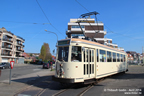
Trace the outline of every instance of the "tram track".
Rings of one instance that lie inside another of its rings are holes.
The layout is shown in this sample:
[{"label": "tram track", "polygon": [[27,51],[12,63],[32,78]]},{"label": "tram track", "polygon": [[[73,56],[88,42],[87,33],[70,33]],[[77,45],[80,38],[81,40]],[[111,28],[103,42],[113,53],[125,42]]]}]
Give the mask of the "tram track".
[{"label": "tram track", "polygon": [[69,89],[64,89],[52,95],[53,96],[57,96],[63,93]]},{"label": "tram track", "polygon": [[42,90],[38,93],[34,96],[40,96],[47,90],[45,89]]},{"label": "tram track", "polygon": [[[41,80],[38,79],[42,79],[40,78],[37,79],[39,80],[35,80],[38,82],[33,83],[34,81],[33,80],[29,82],[32,82],[33,84],[26,87],[17,92],[16,93],[14,96],[19,96],[19,94],[23,94],[23,92],[31,90],[35,89],[34,90],[38,92],[33,96],[41,96],[41,94],[45,92],[47,88],[41,88],[35,87],[41,83],[39,82],[43,82],[49,78],[45,78]],[[46,87],[43,85],[39,86],[42,87]],[[52,83],[52,81],[49,82]]]},{"label": "tram track", "polygon": [[[53,95],[51,93],[51,96],[58,96],[65,94],[69,93],[67,92],[77,91],[76,94],[73,95],[78,96],[82,96],[88,91],[92,88],[95,86],[93,85],[98,85],[96,84],[104,80],[104,78],[102,78],[98,80],[94,83],[89,84],[85,85],[81,84],[76,84],[65,87],[64,87],[57,92],[58,93],[53,93]],[[14,96],[19,96],[19,94],[25,94],[27,92],[35,91],[35,95],[32,96],[41,96],[44,95],[42,94],[46,92],[47,93],[49,89],[50,84],[51,85],[52,85],[55,83],[52,81],[49,82],[49,86],[45,86],[46,85],[44,85],[39,82],[43,82],[47,81],[48,78],[46,78],[42,80],[34,83],[33,85],[30,85],[17,92]],[[40,86],[37,86],[38,83]]]},{"label": "tram track", "polygon": [[[106,78],[102,78],[98,80],[94,83],[89,84],[85,85],[88,86],[82,90],[77,94],[73,94],[76,96],[82,96],[88,91],[96,85],[105,79]],[[75,87],[81,87],[79,85],[75,85],[73,86],[72,86],[66,89],[64,89],[52,95],[53,96],[58,96],[63,94],[63,93],[68,91],[73,88],[75,89]]]},{"label": "tram track", "polygon": [[79,93],[77,96],[83,96],[83,94],[84,94],[93,87],[95,87],[93,85],[89,85],[89,86]]},{"label": "tram track", "polygon": [[[82,95],[93,87],[93,85],[90,85],[85,88],[80,92],[75,96],[84,96]],[[65,92],[71,89],[72,88],[76,87],[80,87],[78,86],[73,86],[70,88],[66,89],[64,89],[52,95],[53,96],[57,96],[61,95]]]}]

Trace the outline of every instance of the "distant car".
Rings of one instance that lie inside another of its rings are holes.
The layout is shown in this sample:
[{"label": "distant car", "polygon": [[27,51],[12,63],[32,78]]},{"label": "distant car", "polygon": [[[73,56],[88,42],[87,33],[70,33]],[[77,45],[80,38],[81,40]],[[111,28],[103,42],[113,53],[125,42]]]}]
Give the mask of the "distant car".
[{"label": "distant car", "polygon": [[45,62],[42,61],[39,61],[37,64],[41,65]]},{"label": "distant car", "polygon": [[43,68],[45,68],[49,69],[50,67],[49,63],[43,63]]},{"label": "distant car", "polygon": [[3,69],[10,68],[10,63],[6,62],[2,62],[1,64],[0,62],[0,69]]}]

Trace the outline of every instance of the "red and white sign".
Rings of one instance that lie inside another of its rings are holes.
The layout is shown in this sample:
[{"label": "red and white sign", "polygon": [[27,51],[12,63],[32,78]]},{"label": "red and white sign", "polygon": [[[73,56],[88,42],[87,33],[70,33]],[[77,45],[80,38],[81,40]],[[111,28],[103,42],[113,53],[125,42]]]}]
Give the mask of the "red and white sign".
[{"label": "red and white sign", "polygon": [[12,70],[15,62],[14,61],[10,61],[11,68]]}]

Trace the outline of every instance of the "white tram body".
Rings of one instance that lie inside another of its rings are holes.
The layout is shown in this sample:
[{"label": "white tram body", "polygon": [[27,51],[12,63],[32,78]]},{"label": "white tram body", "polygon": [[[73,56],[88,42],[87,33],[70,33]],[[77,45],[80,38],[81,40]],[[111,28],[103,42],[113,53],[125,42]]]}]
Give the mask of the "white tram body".
[{"label": "white tram body", "polygon": [[71,39],[66,39],[58,41],[57,48],[57,52],[55,65],[56,67],[55,72],[55,76],[53,76],[53,80],[60,82],[67,83],[79,83],[84,82],[90,80],[96,80],[104,77],[122,72],[124,72],[128,71],[127,58],[125,57],[127,57],[126,53],[115,48],[110,47],[96,42],[86,40],[75,38],[69,38]]}]

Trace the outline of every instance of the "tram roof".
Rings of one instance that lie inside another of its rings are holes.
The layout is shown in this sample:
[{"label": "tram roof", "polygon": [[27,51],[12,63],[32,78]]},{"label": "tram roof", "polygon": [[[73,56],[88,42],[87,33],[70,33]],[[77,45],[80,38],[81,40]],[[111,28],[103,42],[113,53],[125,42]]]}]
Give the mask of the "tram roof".
[{"label": "tram roof", "polygon": [[70,40],[70,42],[74,42],[73,41],[77,42],[77,41],[81,43],[84,43],[96,45],[102,47],[110,49],[117,51],[119,51],[125,53],[125,51],[122,51],[118,49],[110,47],[106,45],[101,44],[96,42],[86,40],[77,38],[70,38],[66,39],[58,40],[61,41]]}]

